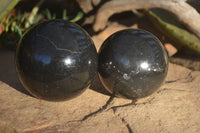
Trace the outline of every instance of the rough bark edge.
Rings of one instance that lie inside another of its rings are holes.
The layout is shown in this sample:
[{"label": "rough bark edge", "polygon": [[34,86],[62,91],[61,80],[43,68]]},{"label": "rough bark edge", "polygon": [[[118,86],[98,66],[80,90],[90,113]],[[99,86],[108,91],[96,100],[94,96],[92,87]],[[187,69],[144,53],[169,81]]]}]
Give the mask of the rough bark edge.
[{"label": "rough bark edge", "polygon": [[122,12],[135,9],[154,8],[162,8],[167,10],[171,12],[176,15],[180,22],[183,22],[183,24],[200,38],[200,24],[199,26],[200,20],[200,14],[191,6],[184,1],[186,0],[139,0],[113,0],[106,3],[99,9],[97,13],[95,22],[93,27],[95,31],[97,31],[101,30],[105,27],[110,16],[114,15],[113,14]]}]

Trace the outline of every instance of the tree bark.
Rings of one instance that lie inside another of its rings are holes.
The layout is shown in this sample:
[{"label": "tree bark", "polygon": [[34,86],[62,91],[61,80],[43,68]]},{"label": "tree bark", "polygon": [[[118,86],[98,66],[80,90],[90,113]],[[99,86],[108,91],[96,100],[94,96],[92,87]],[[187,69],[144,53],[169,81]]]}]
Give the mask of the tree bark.
[{"label": "tree bark", "polygon": [[177,16],[178,20],[184,24],[188,29],[195,34],[200,38],[200,15],[193,7],[188,4],[187,4],[185,0],[112,0],[102,5],[102,6],[98,11],[97,13],[95,22],[93,27],[95,31],[98,31],[104,28],[106,28],[105,27],[110,16],[114,15],[113,14],[122,12],[135,9],[154,8],[160,8],[165,9],[171,12],[175,15]]}]

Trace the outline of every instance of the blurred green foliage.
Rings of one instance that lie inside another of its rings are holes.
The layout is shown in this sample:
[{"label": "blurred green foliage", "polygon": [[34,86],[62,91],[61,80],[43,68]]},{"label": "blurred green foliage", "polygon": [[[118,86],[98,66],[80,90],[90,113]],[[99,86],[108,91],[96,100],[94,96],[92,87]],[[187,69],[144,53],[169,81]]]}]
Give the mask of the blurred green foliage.
[{"label": "blurred green foliage", "polygon": [[[32,26],[37,23],[44,20],[56,19],[56,13],[51,13],[51,12],[48,8],[43,10],[39,12],[41,6],[45,1],[46,0],[41,0],[32,8],[31,12],[26,13],[28,12],[22,13],[17,11],[16,10],[14,15],[7,15],[6,18],[4,14],[4,20],[0,22],[2,23],[5,28],[4,32],[1,34],[0,35],[0,45],[7,48],[11,50],[15,50],[16,48],[17,43],[21,37],[24,31],[25,31]],[[83,18],[83,12],[78,12],[76,16],[70,20],[69,19],[69,18],[67,15],[67,9],[63,9],[62,15],[62,19],[71,21],[72,22],[76,22]],[[0,0],[0,5],[1,3],[1,1],[7,1],[5,0]],[[9,1],[11,0],[7,0]],[[16,3],[16,0],[15,1]],[[3,20],[3,17],[2,18]]]}]

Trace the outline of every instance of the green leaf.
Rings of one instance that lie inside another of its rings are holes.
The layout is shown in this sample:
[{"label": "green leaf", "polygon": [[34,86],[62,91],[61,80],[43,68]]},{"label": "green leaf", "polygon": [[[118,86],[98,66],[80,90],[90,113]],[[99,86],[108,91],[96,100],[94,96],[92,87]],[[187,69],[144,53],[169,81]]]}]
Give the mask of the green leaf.
[{"label": "green leaf", "polygon": [[63,10],[62,19],[64,20],[68,20],[67,14],[67,10],[65,9]]},{"label": "green leaf", "polygon": [[82,18],[83,18],[84,15],[83,12],[78,12],[78,13],[75,18],[74,17],[71,21],[70,19],[71,22],[76,22],[80,20]]},{"label": "green leaf", "polygon": [[54,13],[53,12],[52,19],[56,19],[56,14]]},{"label": "green leaf", "polygon": [[18,33],[18,34],[21,38],[22,35],[22,32],[20,28],[16,25],[14,27],[15,32]]},{"label": "green leaf", "polygon": [[4,21],[5,27],[5,31],[8,32],[11,25],[15,20],[15,18],[14,17],[10,19],[10,18],[9,16],[5,22]]},{"label": "green leaf", "polygon": [[12,10],[19,1],[20,0],[0,0],[0,25],[2,23],[2,19],[11,11],[9,10]]},{"label": "green leaf", "polygon": [[38,12],[40,7],[44,2],[46,0],[40,0],[36,5],[36,7],[35,5],[31,12],[30,17],[29,15],[28,20],[25,24],[25,28],[29,28],[33,23],[34,25],[34,19]]},{"label": "green leaf", "polygon": [[34,16],[33,24],[35,24],[39,22],[43,16],[42,14],[36,14],[38,15]]},{"label": "green leaf", "polygon": [[182,50],[187,53],[194,54],[200,54],[200,41],[195,35],[191,33],[187,30],[185,28],[175,17],[174,15],[167,11],[162,9],[154,8],[153,9],[147,10],[145,10],[146,15],[148,16],[155,26],[156,27],[166,36],[177,43],[178,45],[179,46],[175,46],[180,50]]},{"label": "green leaf", "polygon": [[51,17],[51,13],[49,9],[46,9],[44,13],[47,19],[49,20],[53,17]]}]

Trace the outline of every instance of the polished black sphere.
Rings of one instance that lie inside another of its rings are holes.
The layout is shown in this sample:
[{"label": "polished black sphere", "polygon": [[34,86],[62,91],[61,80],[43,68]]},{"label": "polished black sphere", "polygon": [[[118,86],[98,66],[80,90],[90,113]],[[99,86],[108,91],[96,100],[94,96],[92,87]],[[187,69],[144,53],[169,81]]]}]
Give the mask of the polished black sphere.
[{"label": "polished black sphere", "polygon": [[97,52],[92,40],[88,34],[80,27],[76,24],[67,21],[61,20],[51,20],[40,23],[29,30],[25,33],[19,42],[16,53],[15,63],[17,72],[20,80],[24,87],[34,96],[45,100],[54,101],[60,101],[69,99],[81,94],[90,83],[94,77],[97,72]]},{"label": "polished black sphere", "polygon": [[151,94],[159,88],[162,84],[167,74],[168,66],[168,56],[164,48],[159,40],[155,36],[148,32],[142,30],[136,29],[127,29],[125,30],[119,31],[113,34],[105,40],[101,47],[99,51],[99,63],[98,68],[100,79],[105,87],[109,92],[114,94],[117,96],[132,99],[142,98]]}]

